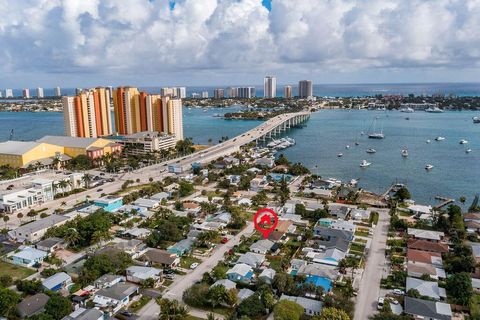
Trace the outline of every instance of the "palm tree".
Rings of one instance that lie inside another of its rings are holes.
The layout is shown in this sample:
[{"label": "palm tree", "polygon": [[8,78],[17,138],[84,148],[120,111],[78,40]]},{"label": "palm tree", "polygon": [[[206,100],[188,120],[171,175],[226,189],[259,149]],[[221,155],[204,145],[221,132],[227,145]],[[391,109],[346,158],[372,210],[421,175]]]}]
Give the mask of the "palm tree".
[{"label": "palm tree", "polygon": [[67,205],[66,201],[62,201],[61,204],[61,206],[66,206]]},{"label": "palm tree", "polygon": [[22,223],[22,218],[24,217],[23,212],[22,214],[21,212],[17,214],[17,218],[19,219],[20,223]]},{"label": "palm tree", "polygon": [[60,180],[62,181],[58,182],[58,186],[62,191],[62,196],[65,192],[66,187],[70,184],[66,183],[68,182],[64,180]]},{"label": "palm tree", "polygon": [[174,300],[162,299],[157,303],[159,303],[161,311],[160,312],[159,320],[182,320],[186,318],[188,314],[188,309],[187,311],[186,307],[180,305],[178,301]]},{"label": "palm tree", "polygon": [[60,162],[60,160],[58,156],[55,156],[52,161],[52,167],[58,170]]},{"label": "palm tree", "polygon": [[5,223],[5,229],[7,229],[7,222],[11,219],[6,215],[3,216],[3,220]]},{"label": "palm tree", "polygon": [[77,230],[73,228],[69,228],[68,231],[63,238],[67,243],[70,246],[75,244],[76,243],[80,240],[80,235]]},{"label": "palm tree", "polygon": [[86,188],[89,188],[90,184],[92,180],[92,175],[91,175],[87,173],[85,173],[82,178],[82,182],[83,181]]}]

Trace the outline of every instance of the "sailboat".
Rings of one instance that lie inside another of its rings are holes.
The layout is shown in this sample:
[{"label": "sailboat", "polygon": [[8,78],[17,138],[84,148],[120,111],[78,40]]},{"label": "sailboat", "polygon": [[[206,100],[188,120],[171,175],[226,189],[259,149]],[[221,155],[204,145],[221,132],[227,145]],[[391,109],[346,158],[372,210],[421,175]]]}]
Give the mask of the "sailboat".
[{"label": "sailboat", "polygon": [[373,122],[373,130],[372,132],[368,134],[368,138],[373,139],[384,139],[383,128],[382,128],[380,132],[376,132],[376,122],[377,118],[375,118]]}]

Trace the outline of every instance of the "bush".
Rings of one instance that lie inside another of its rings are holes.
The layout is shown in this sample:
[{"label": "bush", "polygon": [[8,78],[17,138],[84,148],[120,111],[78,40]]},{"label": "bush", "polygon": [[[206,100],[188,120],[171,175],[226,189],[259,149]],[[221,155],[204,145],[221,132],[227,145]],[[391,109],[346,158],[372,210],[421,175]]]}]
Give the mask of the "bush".
[{"label": "bush", "polygon": [[193,307],[203,308],[204,307],[208,306],[209,304],[208,298],[207,298],[209,290],[209,286],[206,284],[201,283],[199,284],[195,284],[186,290],[183,295],[183,299],[185,303]]}]

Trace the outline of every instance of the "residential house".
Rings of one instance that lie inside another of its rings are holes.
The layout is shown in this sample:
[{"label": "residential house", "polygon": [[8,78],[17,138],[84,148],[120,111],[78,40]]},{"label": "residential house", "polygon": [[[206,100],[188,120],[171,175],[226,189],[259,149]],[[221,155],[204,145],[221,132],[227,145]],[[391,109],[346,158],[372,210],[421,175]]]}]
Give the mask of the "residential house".
[{"label": "residential house", "polygon": [[276,272],[274,269],[268,268],[262,271],[258,278],[266,283],[271,284],[273,280],[276,273]]},{"label": "residential house", "polygon": [[480,244],[472,243],[471,242],[472,253],[478,265],[479,263],[480,265]]},{"label": "residential house", "polygon": [[311,180],[309,187],[311,189],[317,189],[330,190],[336,187],[339,184],[335,181],[331,180],[316,179],[312,181]]},{"label": "residential house", "polygon": [[356,226],[353,222],[349,221],[341,220],[335,220],[331,223],[330,228],[332,229],[349,231],[350,232],[355,233],[356,227]]},{"label": "residential house", "polygon": [[254,275],[252,267],[246,264],[242,263],[238,263],[233,267],[226,272],[228,279],[235,282],[239,282],[250,283]]},{"label": "residential house", "polygon": [[444,269],[433,266],[434,265],[419,263],[421,264],[416,264],[412,262],[408,262],[407,265],[407,272],[408,276],[413,277],[420,278],[424,275],[428,275],[432,278],[437,280],[440,279],[444,279],[446,278],[446,274]]},{"label": "residential house", "polygon": [[215,222],[220,223],[226,226],[226,225],[230,223],[231,219],[231,215],[229,212],[223,211],[224,212],[219,212],[214,215],[207,218],[207,221],[210,222]]},{"label": "residential house", "polygon": [[141,240],[135,239],[131,239],[124,241],[115,243],[114,246],[118,251],[124,252],[134,259],[138,258],[139,257],[144,254],[147,250],[147,246]]},{"label": "residential house", "polygon": [[64,289],[66,289],[73,284],[72,279],[67,273],[63,272],[60,272],[53,275],[42,281],[42,285],[45,290],[58,291]]},{"label": "residential house", "polygon": [[252,205],[252,201],[250,199],[246,198],[242,198],[237,201],[237,203],[238,205],[243,206],[250,206]]},{"label": "residential house", "polygon": [[369,219],[371,211],[370,210],[355,208],[353,209],[351,209],[350,213],[351,219],[359,221]]},{"label": "residential house", "polygon": [[201,209],[201,208],[200,204],[193,202],[184,202],[182,205],[183,209],[187,212],[192,214],[195,216],[196,216],[200,213]]},{"label": "residential house", "polygon": [[274,231],[270,232],[268,236],[268,239],[276,242],[284,242],[288,241],[289,237],[287,236],[296,234],[296,227],[291,220],[279,220],[276,226]]},{"label": "residential house", "polygon": [[261,169],[254,167],[252,167],[246,170],[248,173],[252,173],[256,174],[262,171]]},{"label": "residential house", "polygon": [[236,283],[228,279],[220,279],[215,282],[215,283],[210,286],[210,288],[217,286],[222,286],[227,290],[236,289]]},{"label": "residential house", "polygon": [[64,248],[65,241],[63,239],[54,237],[51,237],[44,240],[39,241],[35,246],[36,249],[44,251],[49,253],[53,253],[54,251],[59,250]]},{"label": "residential house", "polygon": [[259,192],[263,190],[268,186],[268,182],[266,176],[262,175],[258,175],[250,181],[250,190],[254,192]]},{"label": "residential house", "polygon": [[18,315],[23,319],[31,317],[44,311],[44,308],[50,298],[49,296],[43,293],[37,293],[37,294],[24,298],[16,307]]},{"label": "residential house", "polygon": [[143,216],[148,213],[148,209],[144,207],[132,205],[133,204],[129,204],[125,205],[121,206],[123,207],[118,208],[117,212],[130,214]]},{"label": "residential house", "polygon": [[10,257],[14,264],[23,266],[32,267],[37,264],[41,264],[46,257],[49,256],[47,252],[36,249],[32,247],[26,247],[18,251],[13,253]]},{"label": "residential house", "polygon": [[262,157],[262,158],[255,159],[254,163],[256,166],[272,168],[274,165],[275,164],[274,159],[266,157]]},{"label": "residential house", "polygon": [[145,239],[150,235],[152,231],[150,229],[134,227],[134,228],[126,230],[123,234],[125,237],[139,239]]},{"label": "residential house", "polygon": [[265,255],[257,253],[249,252],[246,253],[241,255],[237,261],[237,263],[241,263],[246,264],[255,269],[258,268],[264,263],[265,259]]},{"label": "residential house", "polygon": [[254,294],[255,292],[247,288],[243,288],[239,290],[237,294],[237,297],[239,301],[240,302],[248,298]]},{"label": "residential house", "polygon": [[128,281],[139,284],[148,279],[152,279],[155,281],[156,285],[161,279],[162,270],[153,267],[135,266],[131,266],[126,269],[126,277],[127,281]]},{"label": "residential house", "polygon": [[173,253],[180,257],[187,253],[191,251],[194,241],[191,239],[186,238],[182,240],[171,246],[167,249],[168,252]]},{"label": "residential house", "polygon": [[160,203],[160,201],[152,199],[142,198],[136,199],[133,203],[134,206],[143,207],[147,209],[148,210],[154,210],[159,207]]},{"label": "residential house", "polygon": [[230,184],[235,186],[239,186],[237,185],[239,184],[241,180],[241,176],[239,175],[228,175],[226,178],[228,179]]},{"label": "residential house", "polygon": [[106,274],[95,280],[93,286],[97,289],[102,289],[110,287],[116,284],[125,280],[125,278],[121,276],[110,274]]},{"label": "residential house", "polygon": [[350,231],[346,230],[341,230],[324,227],[320,226],[317,223],[314,227],[314,235],[315,235],[322,238],[327,241],[329,241],[333,238],[340,238],[348,241],[352,241],[354,236],[354,233]]},{"label": "residential house", "polygon": [[104,313],[99,310],[94,308],[88,309],[82,308],[84,307],[79,307],[67,316],[62,319],[63,320],[104,320]]},{"label": "residential house", "polygon": [[167,192],[160,192],[151,196],[150,199],[153,200],[157,201],[161,203],[163,199],[164,199],[168,200],[170,196],[169,195]]},{"label": "residential house", "polygon": [[321,252],[311,252],[307,253],[306,257],[311,259],[313,262],[326,265],[338,266],[339,261],[343,259],[346,255],[346,252],[336,248],[330,248],[326,250]]},{"label": "residential house", "polygon": [[275,245],[276,244],[272,241],[267,239],[263,239],[257,241],[250,246],[250,251],[256,253],[265,255],[266,254],[270,252],[271,252]]},{"label": "residential house", "polygon": [[70,219],[68,216],[62,215],[53,214],[46,217],[20,226],[14,230],[8,232],[9,237],[13,240],[22,243],[27,242],[34,243],[39,241],[45,234],[48,229],[55,226],[59,226],[64,224]]},{"label": "residential house", "polygon": [[169,268],[171,269],[177,267],[180,262],[180,258],[174,253],[159,249],[149,248],[145,253],[140,259],[141,260],[146,262],[150,265],[157,265],[161,266],[165,268]]},{"label": "residential house", "polygon": [[408,207],[408,209],[415,217],[419,218],[423,215],[430,215],[431,217],[432,211],[432,206],[428,205],[429,206],[413,204]]},{"label": "residential house", "polygon": [[304,314],[311,317],[320,315],[322,310],[322,302],[317,300],[306,298],[304,297],[290,296],[283,294],[282,295],[279,300],[288,300],[296,303],[303,307],[304,311]]},{"label": "residential house", "polygon": [[234,166],[238,166],[240,164],[240,160],[238,158],[230,156],[226,156],[228,157],[224,157],[223,160],[228,164]]},{"label": "residential house", "polygon": [[354,198],[358,191],[358,188],[347,186],[344,185],[340,187],[337,193],[337,199],[344,201],[347,200]]},{"label": "residential house", "polygon": [[93,299],[93,303],[98,307],[111,314],[115,314],[122,308],[128,305],[134,295],[138,294],[139,287],[135,285],[128,283],[119,282],[110,287],[104,288],[96,292]]},{"label": "residential house", "polygon": [[123,206],[123,198],[121,197],[110,196],[106,196],[101,198],[100,198],[93,201],[96,206],[100,207],[104,210],[108,212],[116,212],[119,208]]},{"label": "residential house", "polygon": [[438,242],[442,240],[444,236],[444,234],[445,233],[436,231],[419,229],[412,228],[408,228],[407,232],[409,236],[415,239],[421,239],[433,242]]},{"label": "residential house", "polygon": [[290,262],[290,268],[289,270],[290,274],[295,275],[296,275],[299,269],[303,266],[307,265],[308,263],[307,261],[300,259],[292,259]]},{"label": "residential house", "polygon": [[452,320],[452,313],[451,308],[449,304],[436,301],[425,300],[411,297],[405,296],[404,303],[405,306],[404,311],[406,314],[411,316],[415,319],[434,320]]},{"label": "residential house", "polygon": [[331,216],[335,217],[339,219],[345,219],[350,212],[351,209],[347,206],[342,205],[338,204],[331,204],[328,206],[328,210]]},{"label": "residential house", "polygon": [[445,288],[439,287],[437,282],[433,281],[425,281],[417,278],[407,277],[406,284],[406,289],[407,293],[410,289],[417,289],[421,296],[426,296],[433,299],[437,300],[446,299],[446,293]]},{"label": "residential house", "polygon": [[316,263],[310,263],[312,264],[301,265],[296,274],[298,275],[313,276],[323,277],[332,281],[337,279],[338,275],[338,271],[336,267],[334,266],[323,265]]},{"label": "residential house", "polygon": [[449,248],[447,244],[439,242],[432,242],[427,240],[415,239],[409,239],[407,243],[407,248],[412,249],[430,252],[445,253],[449,252]]},{"label": "residential house", "polygon": [[302,217],[301,216],[296,214],[287,213],[278,217],[279,220],[288,220],[292,221],[293,224],[297,226],[308,227],[310,221],[302,219]]},{"label": "residential house", "polygon": [[480,213],[466,213],[463,215],[464,219],[464,223],[467,230],[467,232],[473,233],[475,232],[479,233],[480,231]]},{"label": "residential house", "polygon": [[436,252],[428,252],[419,250],[411,249],[407,249],[407,261],[410,262],[417,264],[430,264],[436,267],[441,268],[443,267],[443,263],[441,254]]}]

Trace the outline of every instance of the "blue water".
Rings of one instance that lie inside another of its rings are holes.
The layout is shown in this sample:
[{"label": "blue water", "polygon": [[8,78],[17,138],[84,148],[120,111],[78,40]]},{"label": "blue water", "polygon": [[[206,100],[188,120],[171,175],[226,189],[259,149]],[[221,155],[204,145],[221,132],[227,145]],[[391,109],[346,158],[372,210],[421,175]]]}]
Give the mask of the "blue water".
[{"label": "blue water", "polygon": [[[398,94],[408,95],[409,94],[422,95],[443,94],[447,95],[452,94],[459,96],[480,96],[480,83],[426,83],[414,84],[403,83],[401,84],[321,84],[313,85],[313,92],[315,96],[344,97],[354,96],[359,97],[379,95]],[[259,97],[263,96],[263,86],[259,85],[245,84],[233,84],[222,86],[192,86],[186,87],[187,95],[190,97],[193,92],[200,93],[204,91],[208,91],[210,97],[213,96],[213,90],[217,88],[227,88],[231,86],[254,86],[256,89],[256,96]],[[160,93],[160,87],[139,87],[139,89],[151,93]],[[75,92],[75,88],[61,88],[62,95],[73,95]],[[54,96],[54,88],[44,88],[44,92],[45,96]],[[277,84],[277,96],[282,97],[284,84]],[[292,86],[294,96],[298,94],[298,82],[288,84]],[[14,89],[13,93],[15,97],[22,97],[22,89]],[[31,96],[35,96],[36,90],[31,87],[30,92]],[[4,89],[1,93],[5,94]]]},{"label": "blue water", "polygon": [[[313,114],[304,128],[291,130],[288,135],[296,140],[296,145],[283,151],[289,160],[303,163],[314,172],[325,177],[335,177],[347,181],[353,178],[359,178],[359,185],[367,190],[382,193],[395,181],[406,183],[414,198],[421,203],[436,203],[434,197],[438,195],[455,198],[466,196],[467,202],[472,200],[475,193],[480,192],[480,125],[472,123],[472,117],[479,112],[447,112],[440,114],[417,112],[408,114],[395,111],[384,112],[355,110],[356,111],[325,110]],[[367,133],[375,117],[379,117],[377,127],[383,126],[384,140],[369,139],[359,134],[363,131]],[[364,158],[373,164],[369,167],[360,169],[359,164]],[[401,157],[402,148],[408,148],[409,158]],[[426,164],[434,164],[434,169],[428,172],[424,169]],[[378,151],[374,154],[366,154],[366,148],[373,148]],[[459,139],[468,139],[469,145],[459,145]],[[447,139],[438,143],[433,139],[441,135]],[[465,153],[466,148],[472,148],[472,153]],[[338,158],[337,153],[343,153],[344,157]],[[355,141],[359,142],[360,146],[355,146]],[[345,145],[350,145],[350,149],[346,149]],[[426,139],[432,140],[428,145]]]},{"label": "blue water", "polygon": [[[410,114],[393,111],[384,112],[355,110],[350,111],[336,110],[324,110],[313,114],[304,128],[290,130],[287,135],[296,139],[297,145],[283,151],[290,161],[303,163],[314,172],[325,177],[335,177],[347,181],[353,178],[360,178],[359,185],[364,188],[376,192],[383,192],[392,183],[396,181],[406,183],[417,201],[421,203],[435,203],[434,196],[439,195],[457,198],[463,195],[470,201],[476,192],[480,192],[480,125],[473,124],[471,118],[479,112],[447,112],[440,114],[417,112]],[[214,108],[205,112],[201,109],[184,109],[184,137],[192,137],[195,143],[207,144],[210,137],[215,144],[223,136],[233,137],[257,125],[262,121],[227,120],[213,115],[239,110],[240,106],[222,109]],[[0,112],[0,141],[8,140],[11,129],[14,129],[14,140],[34,140],[46,135],[63,135],[63,113]],[[386,138],[382,140],[373,140],[360,135],[361,130],[367,132],[373,120],[378,115],[377,125],[383,127]],[[361,169],[358,165],[364,158],[373,164],[369,168]],[[411,155],[406,159],[401,156],[401,149],[406,147]],[[364,151],[370,147],[377,149],[377,154],[368,154]],[[447,140],[440,142],[434,141],[435,136],[444,136]],[[429,163],[436,167],[428,173],[424,168]],[[469,140],[469,145],[459,145],[460,138]],[[465,154],[465,148],[472,148],[472,153]],[[336,157],[341,151],[345,155],[341,158]],[[427,139],[432,140],[430,144],[425,143]],[[348,150],[344,148],[347,144],[351,146]],[[355,140],[359,142],[359,146],[354,145]]]}]

